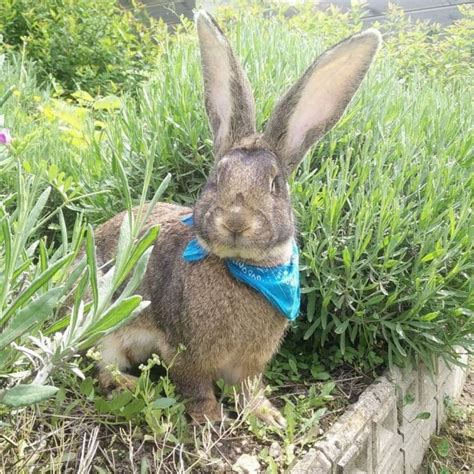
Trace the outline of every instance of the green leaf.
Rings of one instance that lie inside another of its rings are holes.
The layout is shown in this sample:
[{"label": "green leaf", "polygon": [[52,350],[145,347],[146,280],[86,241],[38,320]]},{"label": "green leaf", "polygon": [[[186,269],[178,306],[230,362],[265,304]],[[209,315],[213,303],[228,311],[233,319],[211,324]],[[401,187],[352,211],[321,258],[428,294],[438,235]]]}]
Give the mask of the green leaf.
[{"label": "green leaf", "polygon": [[5,391],[1,397],[0,402],[11,407],[18,407],[31,405],[53,397],[59,390],[57,387],[45,385],[36,385],[32,384],[28,385],[20,384]]},{"label": "green leaf", "polygon": [[109,402],[109,409],[112,413],[120,411],[130,402],[134,399],[133,393],[129,391],[123,391],[114,395],[114,396]]},{"label": "green leaf", "polygon": [[443,439],[440,439],[436,447],[436,450],[438,454],[442,457],[447,457],[449,454],[450,450],[450,446],[449,441],[445,438],[441,438]]},{"label": "green leaf", "polygon": [[89,269],[90,285],[93,297],[95,311],[97,310],[99,299],[99,295],[97,275],[97,265],[96,252],[94,232],[92,226],[89,224],[87,228],[86,239],[86,246],[87,264]]},{"label": "green leaf", "polygon": [[121,410],[121,414],[126,417],[130,418],[138,414],[146,405],[145,401],[142,399],[137,398],[133,400]]},{"label": "green leaf", "polygon": [[113,95],[109,95],[107,96],[102,98],[95,101],[93,105],[93,108],[99,110],[109,110],[120,109],[122,105],[122,103],[119,97]]},{"label": "green leaf", "polygon": [[25,303],[33,297],[33,296],[42,286],[47,284],[61,268],[65,266],[70,260],[71,256],[67,255],[56,262],[48,268],[31,283],[26,290],[22,292],[12,304],[6,312],[2,320],[8,320],[12,314]]},{"label": "green leaf", "polygon": [[136,295],[116,302],[101,318],[91,326],[84,335],[81,342],[81,349],[86,349],[91,345],[101,336],[112,330],[116,329],[127,321],[129,316],[139,307],[142,300],[141,296]]},{"label": "green leaf", "polygon": [[314,378],[314,379],[323,381],[327,380],[331,378],[329,373],[325,372],[320,372],[316,370],[315,371],[313,367],[311,370],[312,375]]},{"label": "green leaf", "polygon": [[159,398],[154,401],[150,406],[154,409],[165,409],[170,407],[176,403],[176,399],[167,397],[162,397],[164,398]]},{"label": "green leaf", "polygon": [[73,98],[80,100],[78,101],[92,102],[94,101],[93,97],[87,92],[82,90],[79,90],[71,94]]},{"label": "green leaf", "polygon": [[159,234],[160,226],[154,226],[150,227],[140,240],[136,246],[131,256],[127,261],[122,274],[122,278],[119,279],[119,282],[122,282],[128,274],[137,263],[144,253],[156,240]]},{"label": "green leaf", "polygon": [[415,419],[419,419],[424,420],[429,419],[431,417],[431,413],[429,412],[419,412],[415,418]]},{"label": "green leaf", "polygon": [[349,320],[347,319],[340,324],[336,326],[335,333],[337,334],[341,334],[346,331],[347,328],[349,324]]},{"label": "green leaf", "polygon": [[306,314],[308,322],[312,323],[315,311],[316,296],[316,292],[312,292],[308,294],[307,299],[307,307]]},{"label": "green leaf", "polygon": [[84,395],[90,400],[92,400],[94,396],[94,392],[93,379],[89,377],[88,377],[80,383],[80,392]]},{"label": "green leaf", "polygon": [[63,286],[50,290],[31,302],[19,312],[12,316],[9,323],[0,336],[0,351],[35,325],[39,324],[46,320],[57,304],[60,298],[63,294]]},{"label": "green leaf", "polygon": [[25,225],[25,230],[29,233],[33,231],[40,215],[48,199],[51,192],[51,187],[47,187],[41,194],[36,201],[35,205],[28,215]]},{"label": "green leaf", "polygon": [[145,252],[140,258],[137,263],[134,269],[133,273],[121,295],[121,296],[126,297],[132,294],[140,284],[146,272],[146,271],[153,247],[149,247]]},{"label": "green leaf", "polygon": [[321,390],[321,395],[324,396],[329,396],[336,386],[336,383],[334,382],[329,382],[325,384],[324,385]]},{"label": "green leaf", "polygon": [[296,360],[290,357],[288,360],[288,363],[290,368],[294,373],[298,373],[298,369],[297,365]]},{"label": "green leaf", "polygon": [[303,339],[306,340],[310,338],[321,323],[321,321],[318,317],[318,319],[316,319],[306,331],[303,336]]},{"label": "green leaf", "polygon": [[439,314],[439,311],[436,311],[425,314],[419,318],[423,321],[431,321],[437,318]]},{"label": "green leaf", "polygon": [[[7,218],[3,218],[1,222],[1,226],[3,238],[4,255],[4,259],[6,267],[5,270],[7,270],[10,266],[12,258],[12,234],[9,222]],[[1,212],[1,207],[0,210]]]},{"label": "green leaf", "polygon": [[438,249],[424,256],[421,260],[421,262],[425,263],[430,261],[442,255],[443,255],[444,251],[443,249]]},{"label": "green leaf", "polygon": [[350,269],[352,261],[351,254],[348,248],[346,247],[344,247],[343,254],[343,259],[344,265],[348,271],[349,268]]}]

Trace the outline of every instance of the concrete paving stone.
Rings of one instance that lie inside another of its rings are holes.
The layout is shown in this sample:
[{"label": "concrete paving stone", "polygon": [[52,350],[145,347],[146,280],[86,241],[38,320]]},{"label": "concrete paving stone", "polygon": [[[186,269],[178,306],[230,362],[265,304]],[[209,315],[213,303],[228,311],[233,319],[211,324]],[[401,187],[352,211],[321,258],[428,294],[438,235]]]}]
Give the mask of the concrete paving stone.
[{"label": "concrete paving stone", "polygon": [[403,462],[401,450],[403,439],[398,430],[398,417],[397,400],[393,384],[391,396],[387,399],[374,419],[372,426],[372,433],[373,437],[372,452],[374,471],[383,473],[388,459],[394,460],[400,458],[396,464]]},{"label": "concrete paving stone", "polygon": [[[433,399],[424,404],[415,404],[410,412],[403,416],[402,423],[399,424],[399,431],[403,437],[403,441],[405,444],[410,437],[412,432],[417,432],[421,434],[428,432],[433,433],[436,429],[436,424],[438,413],[437,399],[433,397]],[[425,419],[418,416],[423,413],[428,413],[431,415]],[[430,434],[428,436],[429,439]]]},{"label": "concrete paving stone", "polygon": [[329,460],[334,464],[339,460],[342,454],[353,444],[355,439],[358,439],[360,433],[367,427],[371,428],[371,421],[374,416],[381,407],[381,403],[373,394],[374,390],[369,387],[361,396],[356,404],[350,407],[333,426],[322,438],[318,443],[318,448],[325,453]]},{"label": "concrete paving stone", "polygon": [[437,384],[444,384],[444,383],[449,377],[451,373],[452,367],[448,366],[441,358],[438,358],[436,362]]},{"label": "concrete paving stone", "polygon": [[420,392],[420,403],[423,405],[431,402],[433,398],[435,398],[437,391],[437,384],[436,386],[437,374],[435,373],[431,373],[429,369],[424,365],[420,364],[418,371],[419,382]]},{"label": "concrete paving stone", "polygon": [[[290,473],[353,474],[371,473],[382,474],[397,474],[418,472],[431,436],[439,427],[444,415],[444,404],[442,399],[446,396],[457,397],[465,381],[465,371],[456,366],[448,367],[442,361],[438,361],[433,378],[426,367],[420,366],[415,370],[395,368],[372,384],[360,397],[358,402],[348,409],[307,455],[299,462]],[[423,412],[429,413],[429,419],[417,418]],[[463,356],[466,362],[468,356]],[[409,397],[411,403],[406,403]]]},{"label": "concrete paving stone", "polygon": [[[431,437],[438,427],[443,415],[444,405],[441,400],[446,395],[457,395],[462,386],[464,372],[456,367],[452,371],[439,361],[434,380],[426,368],[422,366],[415,370],[395,369],[387,373],[387,377],[381,377],[364,392],[357,403],[348,409],[307,455],[297,463],[291,473],[296,474],[316,473],[327,474],[361,474],[366,473],[387,474],[414,473],[418,471]],[[416,418],[422,411],[430,414],[428,419]],[[411,403],[405,404],[407,395],[411,395]],[[438,384],[438,379],[444,381]]]},{"label": "concrete paving stone", "polygon": [[[356,405],[350,408],[318,443],[318,447],[327,457],[333,465],[337,465],[337,472],[355,472],[356,467],[362,473],[367,466],[368,472],[373,472],[373,466],[372,458],[377,449],[386,449],[390,442],[399,444],[401,439],[396,430],[396,398],[394,386],[385,377],[381,377],[363,393]],[[373,437],[373,427],[379,436],[378,438]],[[375,448],[374,443],[378,443]]]},{"label": "concrete paving stone", "polygon": [[344,453],[337,462],[336,474],[374,473],[373,466],[372,447],[373,441],[371,428],[367,427],[359,433],[357,437],[350,446]]},{"label": "concrete paving stone", "polygon": [[402,424],[404,418],[412,419],[416,416],[418,407],[420,403],[420,397],[421,393],[419,385],[419,379],[417,371],[410,370],[394,367],[386,376],[394,383],[397,396],[398,418],[399,424]]},{"label": "concrete paving stone", "polygon": [[291,474],[330,474],[332,470],[332,465],[328,458],[320,451],[316,449],[311,448],[305,456],[297,462],[291,470]]},{"label": "concrete paving stone", "polygon": [[430,418],[426,419],[405,419],[403,424],[399,428],[403,438],[403,445],[401,449],[404,453],[405,466],[406,472],[413,472],[419,467],[429,443],[431,435],[436,431],[437,423],[437,402],[434,398],[430,405],[418,406],[419,413],[424,412],[430,413]]},{"label": "concrete paving stone", "polygon": [[383,463],[379,465],[374,467],[374,474],[402,474],[404,470],[404,454],[401,450],[386,458]]},{"label": "concrete paving stone", "polygon": [[[437,431],[438,433],[446,418],[446,405],[448,400],[455,400],[459,398],[466,379],[466,372],[462,367],[454,366],[449,369],[444,361],[440,361],[440,367],[445,376],[443,381],[438,384],[436,396],[438,409],[437,426]],[[467,356],[463,355],[461,358],[462,362],[467,362]]]}]

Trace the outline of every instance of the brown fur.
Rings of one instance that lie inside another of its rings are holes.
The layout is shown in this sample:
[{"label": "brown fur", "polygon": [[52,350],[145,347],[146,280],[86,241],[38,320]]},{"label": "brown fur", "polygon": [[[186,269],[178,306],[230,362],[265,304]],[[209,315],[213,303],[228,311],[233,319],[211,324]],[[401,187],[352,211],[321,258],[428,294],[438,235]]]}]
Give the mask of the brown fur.
[{"label": "brown fur", "polygon": [[[253,264],[272,267],[288,260],[295,235],[295,227],[286,179],[311,144],[339,118],[363,77],[379,44],[378,33],[371,32],[347,40],[323,55],[279,102],[264,134],[256,134],[254,103],[247,78],[222,32],[209,14],[200,13],[197,20],[202,59],[206,106],[214,136],[216,164],[194,209],[162,203],[156,205],[144,227],[160,224],[160,233],[152,252],[145,277],[138,293],[151,302],[149,307],[128,325],[105,337],[102,343],[101,383],[109,388],[114,380],[107,366],[115,363],[121,371],[145,360],[155,351],[169,364],[173,358],[171,377],[186,400],[190,414],[197,420],[221,418],[221,410],[214,395],[213,382],[220,377],[230,384],[239,383],[260,375],[278,347],[287,326],[287,320],[257,292],[234,279],[227,271],[223,258],[238,258]],[[98,229],[96,237],[99,264],[105,264],[114,258],[123,214],[119,214]],[[256,414],[267,421],[281,426],[285,421],[261,393],[255,405]],[[194,237],[211,253],[207,258],[194,263],[183,261],[183,249]],[[317,105],[306,99],[314,91],[330,89],[332,81],[336,88],[323,99],[322,118],[315,112]],[[183,224],[181,219],[193,212],[195,225],[191,228]],[[334,68],[348,61],[334,82],[331,77]],[[128,386],[133,382],[123,375],[117,383]],[[186,349],[175,358],[176,349],[183,344]]]}]

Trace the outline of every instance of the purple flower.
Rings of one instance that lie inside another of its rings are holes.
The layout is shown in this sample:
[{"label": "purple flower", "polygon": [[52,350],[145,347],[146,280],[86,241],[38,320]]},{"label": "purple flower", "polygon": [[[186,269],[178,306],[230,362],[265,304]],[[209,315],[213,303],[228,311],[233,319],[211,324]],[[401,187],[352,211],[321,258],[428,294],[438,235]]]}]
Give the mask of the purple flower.
[{"label": "purple flower", "polygon": [[1,128],[3,129],[0,129],[0,144],[7,145],[11,143],[12,139],[9,129],[5,128]]}]

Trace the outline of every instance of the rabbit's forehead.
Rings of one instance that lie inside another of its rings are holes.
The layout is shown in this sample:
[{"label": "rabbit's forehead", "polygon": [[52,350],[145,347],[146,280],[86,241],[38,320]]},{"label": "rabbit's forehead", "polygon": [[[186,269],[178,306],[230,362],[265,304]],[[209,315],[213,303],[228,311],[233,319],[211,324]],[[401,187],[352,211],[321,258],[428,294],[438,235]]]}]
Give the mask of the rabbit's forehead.
[{"label": "rabbit's forehead", "polygon": [[217,172],[220,179],[232,181],[236,179],[253,182],[267,182],[275,177],[279,172],[279,167],[276,157],[271,153],[265,150],[235,150],[220,159],[217,165]]}]

